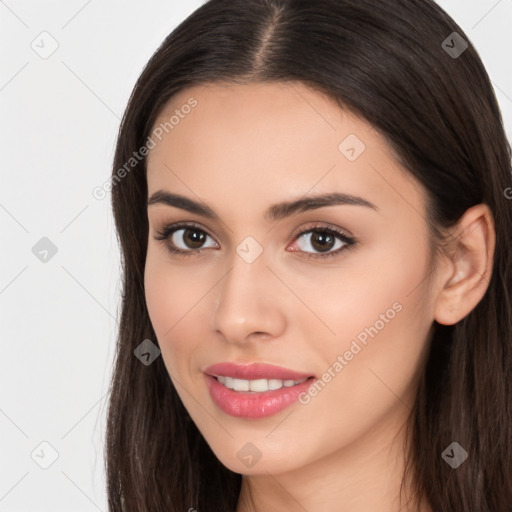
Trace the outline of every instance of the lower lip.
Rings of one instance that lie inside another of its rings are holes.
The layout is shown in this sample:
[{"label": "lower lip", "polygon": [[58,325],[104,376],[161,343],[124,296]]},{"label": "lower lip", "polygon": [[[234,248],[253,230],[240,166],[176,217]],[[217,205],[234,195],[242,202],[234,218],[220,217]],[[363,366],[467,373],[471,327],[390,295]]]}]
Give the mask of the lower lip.
[{"label": "lower lip", "polygon": [[245,392],[235,391],[226,387],[220,383],[212,376],[206,375],[207,383],[211,397],[220,409],[231,416],[247,418],[260,418],[273,415],[281,411],[296,402],[300,394],[307,391],[315,379],[311,377],[302,383],[289,387],[283,387],[277,390],[271,390],[264,392]]}]

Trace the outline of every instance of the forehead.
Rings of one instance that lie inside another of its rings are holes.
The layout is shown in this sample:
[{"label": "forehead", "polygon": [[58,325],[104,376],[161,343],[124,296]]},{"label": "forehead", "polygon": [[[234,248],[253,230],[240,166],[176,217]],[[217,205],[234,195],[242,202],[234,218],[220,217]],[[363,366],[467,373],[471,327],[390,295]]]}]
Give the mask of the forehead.
[{"label": "forehead", "polygon": [[182,90],[161,110],[152,131],[160,127],[160,139],[153,137],[156,144],[148,156],[148,188],[150,194],[158,189],[172,189],[180,193],[192,193],[207,200],[213,195],[231,197],[233,207],[238,197],[245,209],[284,199],[284,192],[291,197],[305,194],[309,191],[324,192],[335,190],[356,195],[363,195],[375,204],[381,205],[403,194],[421,203],[417,182],[394,159],[384,138],[365,120],[338,106],[332,99],[299,83],[255,83],[242,85],[224,84],[199,85]]},{"label": "forehead", "polygon": [[[291,83],[272,82],[268,83],[251,83],[243,85],[225,84],[208,84],[191,87],[181,91],[170,100],[159,115],[154,127],[167,127],[162,137],[172,134],[176,146],[181,146],[181,142],[189,142],[192,131],[196,140],[201,140],[201,154],[218,149],[218,142],[226,142],[228,147],[232,143],[251,142],[252,154],[268,155],[271,149],[278,147],[293,150],[294,154],[308,153],[312,145],[317,146],[321,143],[337,156],[340,139],[349,130],[356,132],[360,139],[365,139],[374,146],[380,145],[383,150],[385,145],[376,135],[371,125],[360,118],[339,107],[332,99],[297,82]],[[212,139],[216,144],[208,144]],[[232,147],[231,154],[237,149]],[[264,145],[265,151],[260,151]]]}]

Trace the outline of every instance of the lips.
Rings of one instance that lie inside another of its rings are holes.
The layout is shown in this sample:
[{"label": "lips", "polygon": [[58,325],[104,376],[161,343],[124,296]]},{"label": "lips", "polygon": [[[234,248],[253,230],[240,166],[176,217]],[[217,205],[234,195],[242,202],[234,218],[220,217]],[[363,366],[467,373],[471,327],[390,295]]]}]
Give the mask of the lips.
[{"label": "lips", "polygon": [[297,402],[301,393],[306,393],[309,387],[314,381],[313,377],[290,387],[282,387],[276,390],[270,390],[262,392],[257,392],[249,391],[247,392],[230,389],[217,380],[218,378],[204,374],[206,384],[211,398],[220,410],[229,415],[238,418],[255,419],[264,418],[276,414]]},{"label": "lips", "polygon": [[204,370],[205,374],[215,377],[222,376],[248,380],[267,379],[292,380],[296,381],[315,376],[310,373],[297,372],[293,370],[278,366],[262,363],[255,363],[243,365],[237,363],[226,362],[214,364],[208,367]]}]

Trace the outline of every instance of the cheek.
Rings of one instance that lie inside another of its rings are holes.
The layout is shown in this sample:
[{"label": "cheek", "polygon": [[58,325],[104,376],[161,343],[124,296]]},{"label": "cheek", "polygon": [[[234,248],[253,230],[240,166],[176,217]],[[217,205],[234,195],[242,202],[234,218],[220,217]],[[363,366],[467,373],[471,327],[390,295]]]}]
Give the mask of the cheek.
[{"label": "cheek", "polygon": [[[186,409],[198,425],[204,425],[207,430],[212,428],[211,419],[204,416],[204,404],[208,399],[207,390],[204,386],[199,370],[199,362],[206,352],[204,344],[206,339],[205,330],[207,315],[207,293],[215,283],[196,274],[184,269],[170,263],[160,251],[148,249],[144,277],[146,302],[151,322],[156,335],[161,352],[161,357],[178,395]],[[203,434],[208,437],[207,432]]]},{"label": "cheek", "polygon": [[392,332],[391,325],[409,332],[408,337],[425,329],[429,321],[428,293],[426,282],[428,255],[426,246],[419,235],[415,237],[396,235],[388,239],[366,244],[359,250],[347,255],[338,268],[310,269],[300,272],[283,269],[281,273],[310,310],[306,315],[298,314],[305,304],[299,304],[290,321],[300,323],[302,317],[307,317],[308,325],[302,325],[309,333],[309,339],[316,328],[318,338],[322,339],[321,347],[331,356],[350,348],[351,341],[358,336],[363,341],[372,339],[368,329],[380,339],[392,348],[399,348],[401,343],[407,344],[404,336],[383,336]]},{"label": "cheek", "polygon": [[[149,315],[152,325],[158,340],[164,361],[169,373],[183,372],[182,366],[191,360],[190,354],[194,352],[204,336],[199,333],[200,326],[204,326],[205,313],[202,309],[205,296],[213,284],[208,282],[196,275],[194,279],[190,279],[190,272],[175,265],[170,265],[166,258],[165,253],[157,248],[148,248],[144,277],[145,297]],[[202,314],[203,322],[194,321],[198,314]]]},{"label": "cheek", "polygon": [[424,351],[430,326],[433,320],[427,305],[428,285],[426,280],[427,264],[427,250],[421,251],[410,242],[402,241],[400,254],[390,246],[380,251],[373,251],[367,260],[360,262],[361,266],[345,276],[343,289],[328,288],[322,295],[326,306],[323,310],[325,320],[336,333],[327,344],[323,344],[325,371],[325,380],[332,382],[325,385],[318,394],[317,406],[329,408],[329,403],[345,404],[334,413],[342,424],[353,422],[360,425],[376,420],[402,401],[410,406],[412,398],[411,392]]}]

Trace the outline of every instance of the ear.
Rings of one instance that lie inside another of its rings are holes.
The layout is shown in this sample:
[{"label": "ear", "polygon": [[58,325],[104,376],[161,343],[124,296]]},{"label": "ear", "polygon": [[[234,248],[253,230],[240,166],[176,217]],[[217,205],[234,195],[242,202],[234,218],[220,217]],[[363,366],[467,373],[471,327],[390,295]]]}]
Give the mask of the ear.
[{"label": "ear", "polygon": [[495,245],[495,231],[493,215],[488,205],[482,203],[469,208],[460,219],[456,226],[450,230],[451,236],[446,253],[448,257],[447,270],[442,282],[435,306],[435,320],[439,323],[445,325],[453,325],[462,319],[471,312],[484,296],[491,278]]}]

